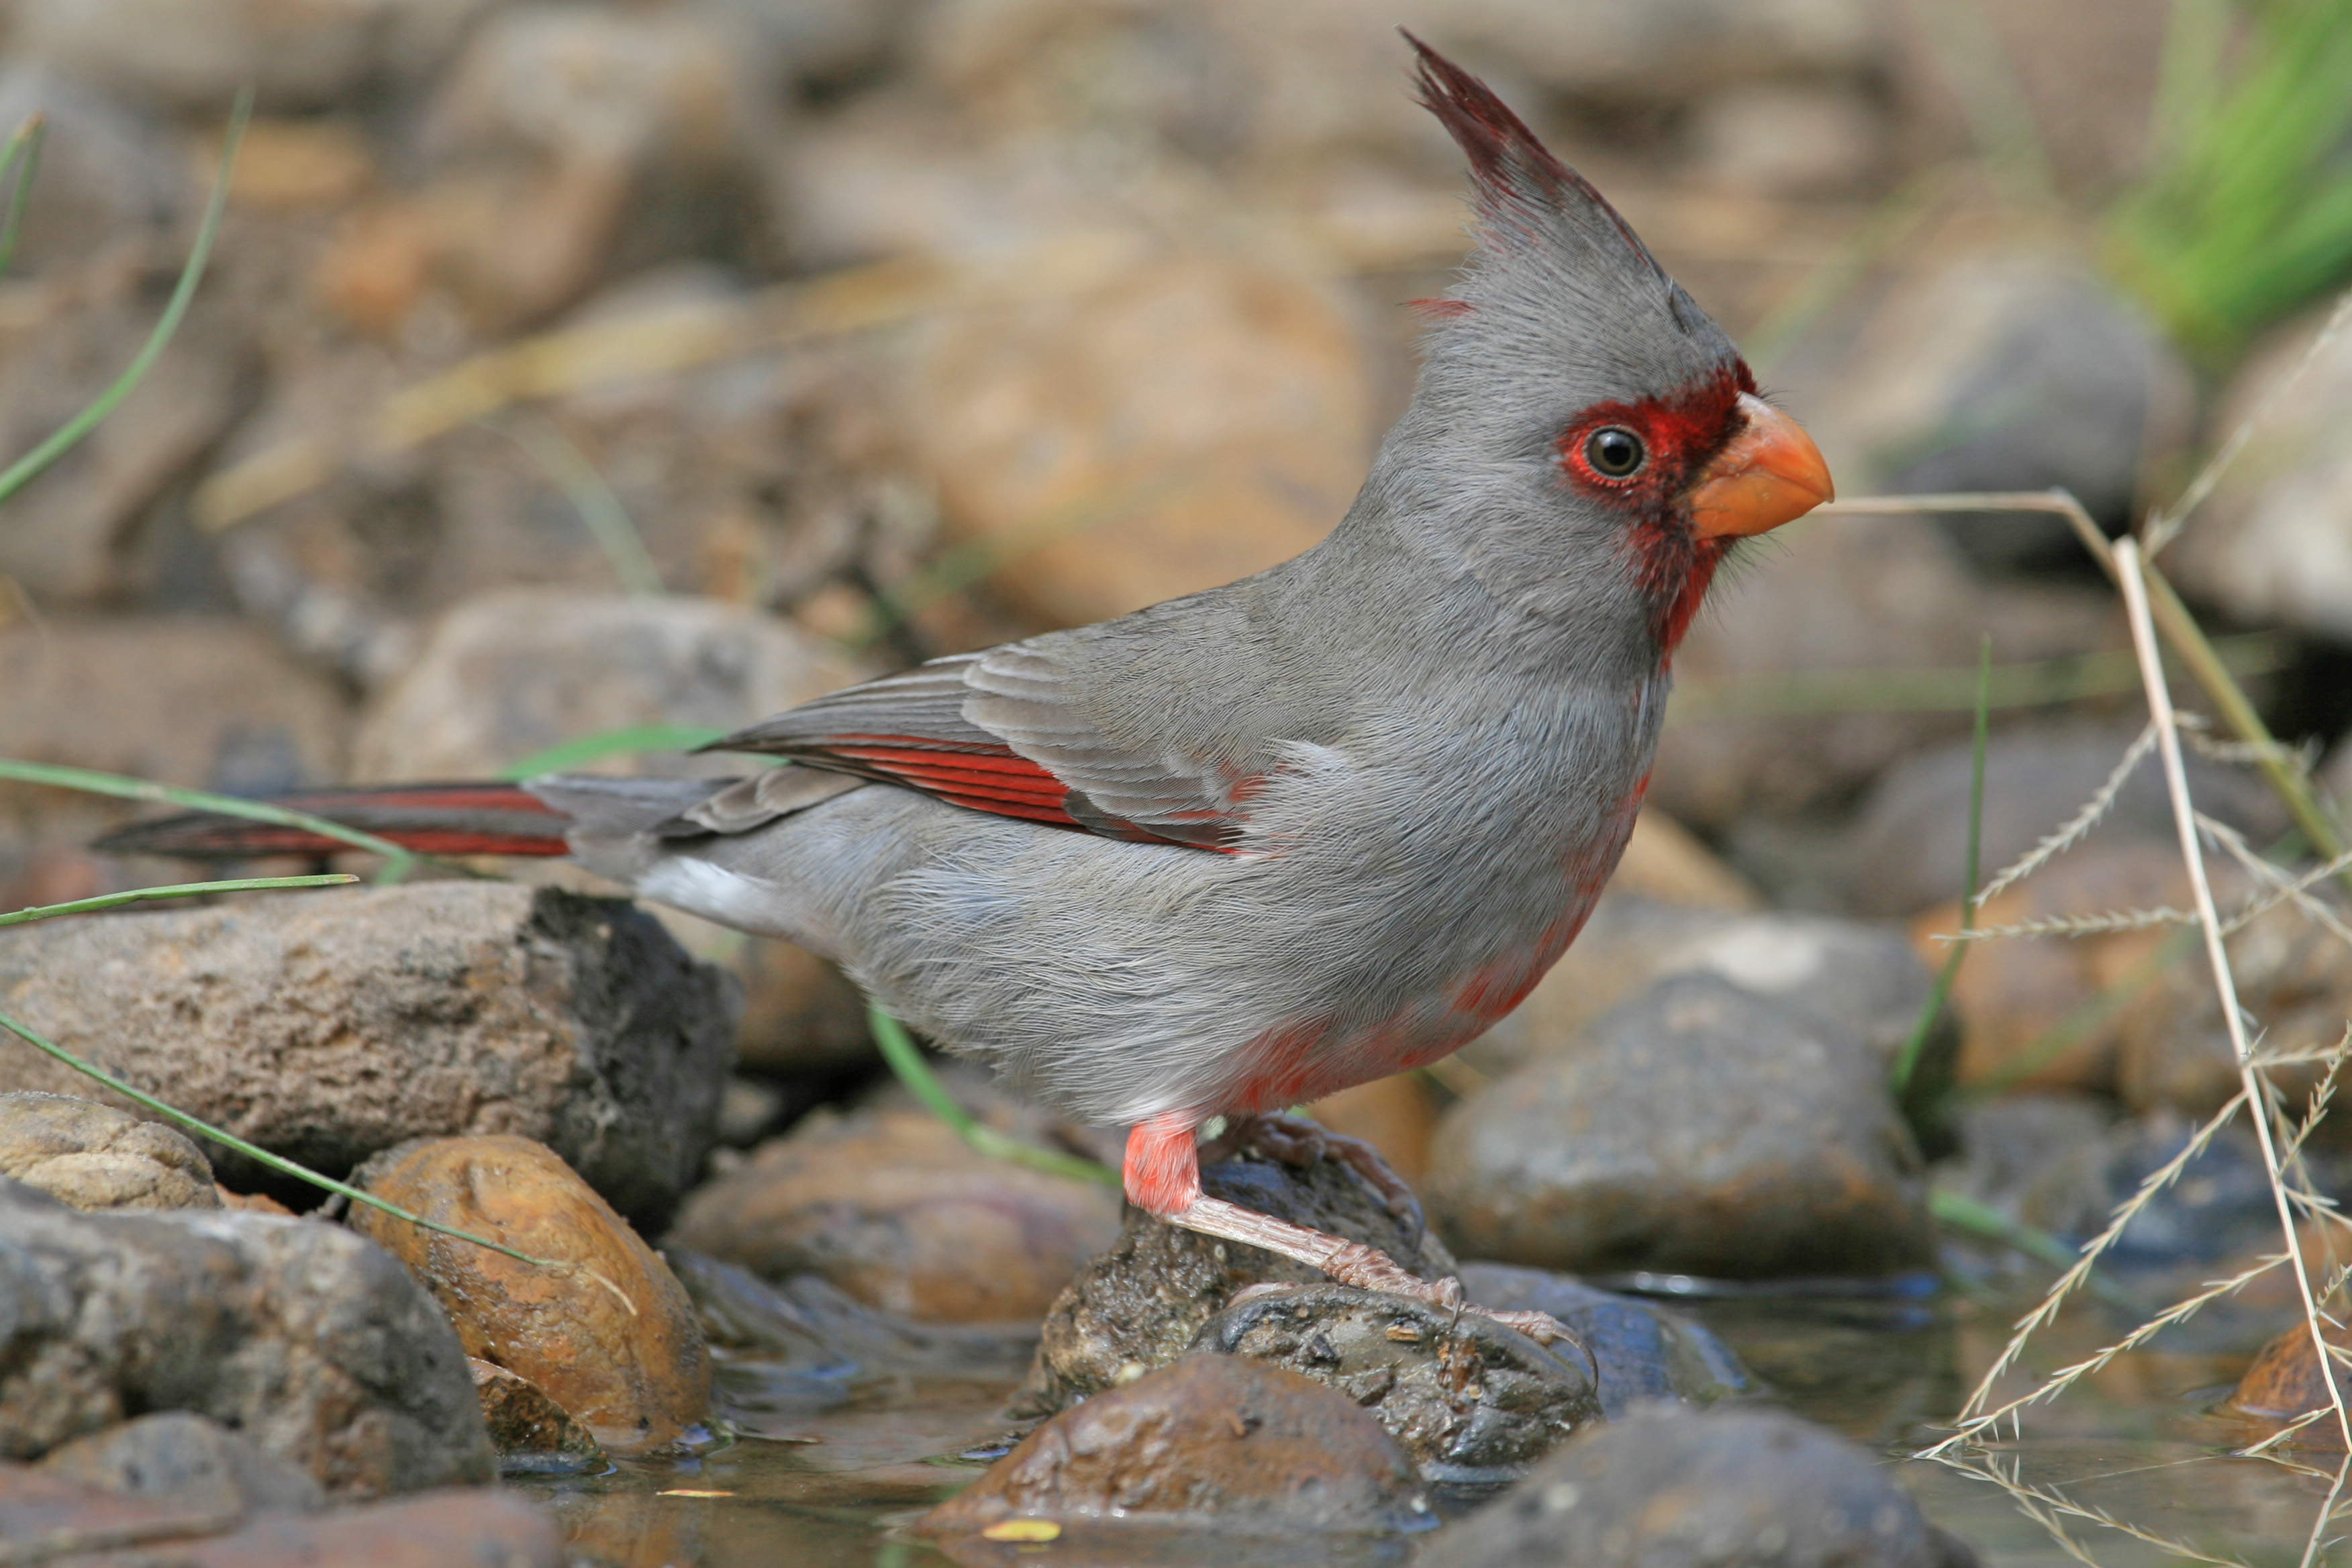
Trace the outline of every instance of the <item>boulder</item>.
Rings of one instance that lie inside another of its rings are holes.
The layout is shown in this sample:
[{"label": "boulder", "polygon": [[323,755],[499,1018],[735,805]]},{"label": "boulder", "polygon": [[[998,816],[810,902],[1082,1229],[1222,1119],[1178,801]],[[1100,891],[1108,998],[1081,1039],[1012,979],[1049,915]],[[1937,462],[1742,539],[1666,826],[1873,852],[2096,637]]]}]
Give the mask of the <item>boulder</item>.
[{"label": "boulder", "polygon": [[[293,896],[197,910],[37,923],[0,931],[0,1010],[183,1110],[288,1157],[336,1174],[410,1137],[506,1132],[541,1139],[625,1215],[657,1223],[702,1172],[731,1050],[735,999],[729,978],[689,959],[652,919],[625,903],[509,884],[450,881]],[[0,1076],[17,1085],[106,1098],[78,1074],[12,1037],[0,1044]],[[243,1164],[221,1153],[215,1166],[228,1173]]]},{"label": "boulder", "polygon": [[0,1184],[0,1458],[28,1459],[145,1411],[188,1410],[232,1428],[264,1454],[299,1468],[338,1500],[362,1499],[491,1479],[493,1458],[457,1337],[424,1289],[372,1242],[330,1225],[234,1213],[80,1214],[14,1181]]}]

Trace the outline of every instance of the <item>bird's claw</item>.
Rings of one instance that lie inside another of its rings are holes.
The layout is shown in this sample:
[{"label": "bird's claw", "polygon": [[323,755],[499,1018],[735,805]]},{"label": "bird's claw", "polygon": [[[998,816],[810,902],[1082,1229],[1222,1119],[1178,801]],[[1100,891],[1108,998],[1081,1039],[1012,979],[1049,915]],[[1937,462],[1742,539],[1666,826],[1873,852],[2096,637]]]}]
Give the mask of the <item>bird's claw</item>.
[{"label": "bird's claw", "polygon": [[1425,1224],[1417,1196],[1370,1142],[1328,1130],[1305,1117],[1278,1113],[1234,1118],[1223,1133],[1202,1149],[1204,1162],[1245,1151],[1298,1169],[1327,1158],[1345,1165],[1379,1194],[1391,1215],[1407,1220],[1418,1229]]}]

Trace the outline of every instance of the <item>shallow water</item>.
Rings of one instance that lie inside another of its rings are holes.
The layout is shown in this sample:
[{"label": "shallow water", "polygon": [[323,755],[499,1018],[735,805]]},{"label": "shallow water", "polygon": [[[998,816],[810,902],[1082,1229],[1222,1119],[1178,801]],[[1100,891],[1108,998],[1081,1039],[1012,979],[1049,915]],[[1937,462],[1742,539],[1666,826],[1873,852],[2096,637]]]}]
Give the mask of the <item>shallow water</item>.
[{"label": "shallow water", "polygon": [[[837,1363],[810,1370],[807,1356],[770,1363],[739,1354],[721,1374],[745,1436],[700,1458],[625,1462],[600,1478],[516,1479],[516,1489],[547,1502],[582,1554],[616,1568],[938,1568],[950,1561],[900,1528],[976,1476],[1015,1433],[1003,1411],[1014,1384],[1000,1346],[975,1351],[972,1376],[854,1373]],[[2022,1439],[1983,1450],[1976,1462],[2021,1467],[2025,1480],[2151,1533],[2253,1565],[2300,1563],[2329,1487],[2330,1458],[2234,1458],[2248,1432],[2210,1411],[2273,1324],[2270,1314],[2225,1308],[2124,1358],[2027,1417]],[[1799,1298],[1677,1300],[1733,1344],[1779,1403],[1885,1454],[1931,1519],[1971,1542],[1988,1564],[2079,1563],[1993,1481],[1908,1456],[1937,1439],[2032,1299],[1978,1300],[1947,1295],[1910,1300]],[[1050,1548],[1004,1546],[972,1563],[1405,1563],[1408,1542],[1335,1540],[1246,1548],[1206,1535],[1123,1536],[1104,1554],[1073,1533]],[[2074,1361],[2128,1329],[2132,1320],[2107,1309],[2068,1314],[2036,1340],[2024,1366],[2041,1373]],[[2180,1560],[2156,1545],[2076,1517],[2058,1522],[2097,1563],[2133,1565]],[[2319,1562],[2352,1563],[2348,1546],[2321,1552]]]}]

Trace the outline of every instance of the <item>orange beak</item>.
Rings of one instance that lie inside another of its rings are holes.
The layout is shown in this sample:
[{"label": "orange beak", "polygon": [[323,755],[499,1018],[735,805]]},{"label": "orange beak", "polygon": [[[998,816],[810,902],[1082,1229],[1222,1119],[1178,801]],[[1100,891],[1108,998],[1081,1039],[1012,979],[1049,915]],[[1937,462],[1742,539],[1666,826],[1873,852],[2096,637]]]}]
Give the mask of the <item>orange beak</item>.
[{"label": "orange beak", "polygon": [[1814,443],[1796,422],[1752,394],[1741,394],[1738,405],[1746,421],[1745,429],[1699,472],[1686,494],[1695,531],[1702,537],[1745,537],[1767,531],[1796,518],[1834,497],[1829,468]]}]

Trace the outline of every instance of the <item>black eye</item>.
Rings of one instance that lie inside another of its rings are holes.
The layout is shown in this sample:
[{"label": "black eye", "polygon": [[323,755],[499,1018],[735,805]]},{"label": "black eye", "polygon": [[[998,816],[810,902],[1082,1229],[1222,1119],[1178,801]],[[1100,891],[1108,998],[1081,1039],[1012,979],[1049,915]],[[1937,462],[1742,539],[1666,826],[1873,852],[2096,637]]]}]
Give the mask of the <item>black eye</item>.
[{"label": "black eye", "polygon": [[1638,436],[1622,426],[1607,426],[1596,431],[1589,437],[1584,446],[1584,457],[1594,471],[1608,478],[1620,479],[1629,477],[1641,468],[1646,458],[1646,448]]}]

